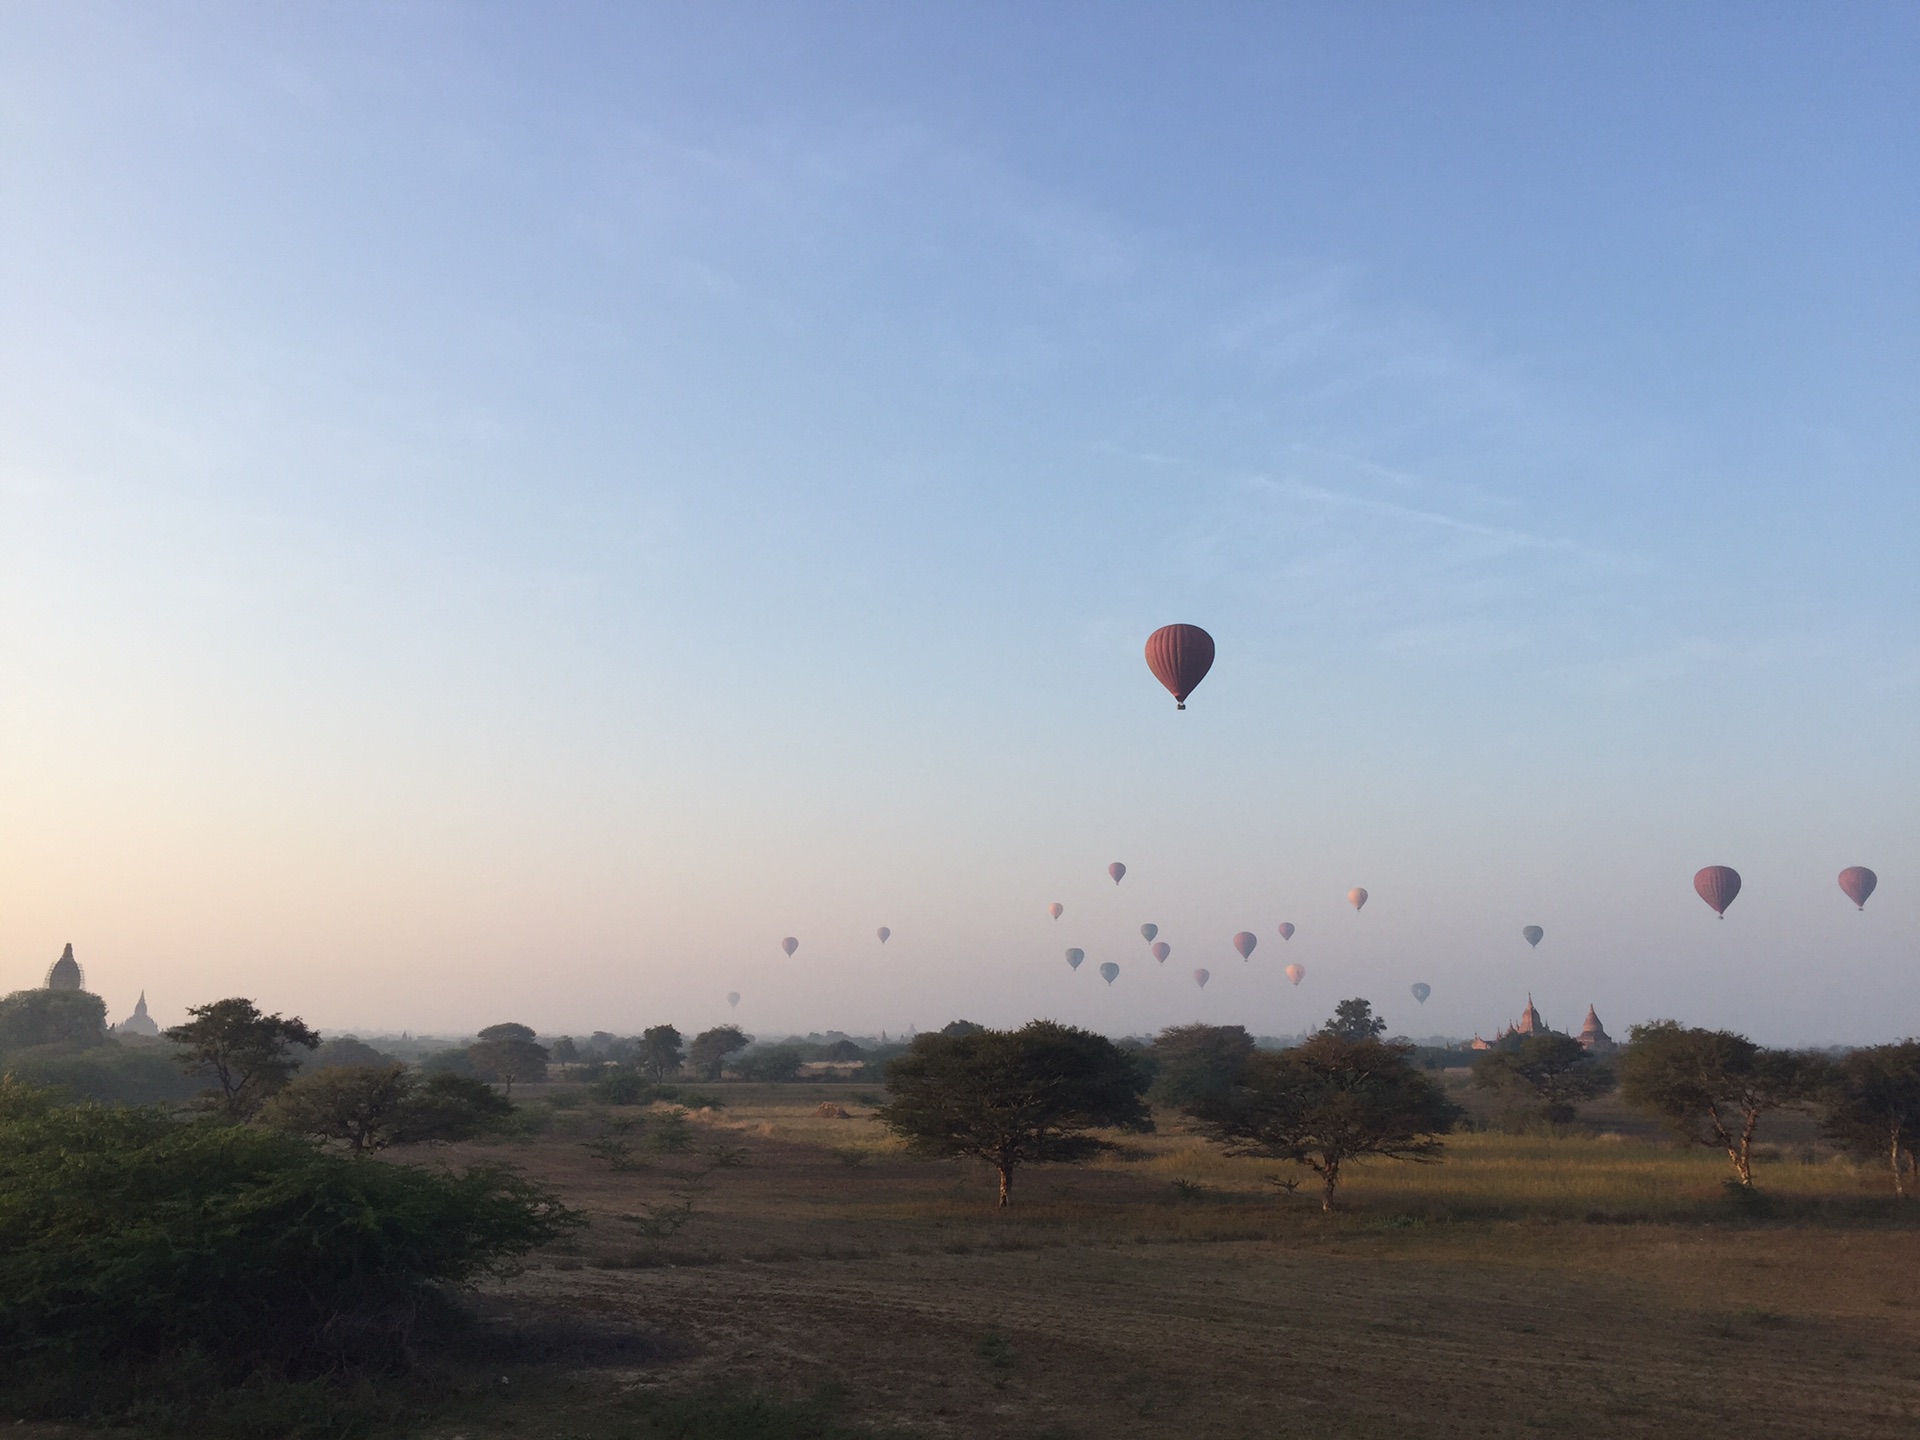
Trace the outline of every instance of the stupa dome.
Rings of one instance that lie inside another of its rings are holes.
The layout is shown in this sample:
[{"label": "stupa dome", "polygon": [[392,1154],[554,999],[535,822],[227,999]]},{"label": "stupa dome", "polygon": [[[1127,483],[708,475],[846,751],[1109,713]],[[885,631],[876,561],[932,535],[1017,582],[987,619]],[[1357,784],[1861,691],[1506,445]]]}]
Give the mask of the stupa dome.
[{"label": "stupa dome", "polygon": [[64,991],[79,991],[85,988],[84,972],[74,956],[72,945],[68,942],[61,956],[50,968],[45,984],[46,989]]}]

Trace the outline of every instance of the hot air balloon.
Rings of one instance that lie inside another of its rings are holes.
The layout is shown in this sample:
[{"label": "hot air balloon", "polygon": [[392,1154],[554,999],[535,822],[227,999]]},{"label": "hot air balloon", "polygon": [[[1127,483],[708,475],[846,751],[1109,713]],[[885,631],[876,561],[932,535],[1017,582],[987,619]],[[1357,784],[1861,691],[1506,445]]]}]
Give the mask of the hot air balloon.
[{"label": "hot air balloon", "polygon": [[1419,1003],[1424,1004],[1431,993],[1431,986],[1422,982],[1411,985],[1411,993]]},{"label": "hot air balloon", "polygon": [[1233,946],[1245,961],[1249,959],[1257,944],[1257,938],[1253,933],[1243,931],[1235,934],[1232,939]]},{"label": "hot air balloon", "polygon": [[1064,908],[1062,904],[1058,902],[1053,902],[1047,907],[1049,915],[1056,920],[1061,917]]},{"label": "hot air balloon", "polygon": [[1193,977],[1198,987],[1204,989],[1210,977],[1210,972],[1204,968],[1198,968],[1193,971]]},{"label": "hot air balloon", "polygon": [[1169,944],[1165,942],[1156,942],[1150,948],[1150,952],[1157,961],[1164,963],[1171,953]]},{"label": "hot air balloon", "polygon": [[729,992],[726,998],[730,1008],[737,1008],[741,998],[740,992]]},{"label": "hot air balloon", "polygon": [[1069,948],[1065,953],[1067,961],[1072,969],[1076,970],[1085,958],[1084,950],[1077,948]]},{"label": "hot air balloon", "polygon": [[1877,877],[1873,871],[1865,867],[1855,866],[1842,871],[1837,878],[1840,888],[1863,911],[1864,905],[1877,886]]},{"label": "hot air balloon", "polygon": [[1120,883],[1128,869],[1124,863],[1115,861],[1108,866],[1108,873],[1116,885]]},{"label": "hot air balloon", "polygon": [[1282,922],[1277,929],[1283,941],[1290,941],[1296,931],[1296,927],[1290,922]]},{"label": "hot air balloon", "polygon": [[1302,981],[1306,972],[1304,966],[1297,964],[1286,965],[1284,972],[1290,982],[1296,986]]},{"label": "hot air balloon", "polygon": [[1529,925],[1524,927],[1521,933],[1530,946],[1537,947],[1544,935],[1544,930],[1539,925]]},{"label": "hot air balloon", "polygon": [[790,936],[783,939],[781,943],[784,951],[790,957],[796,952],[799,944],[797,938]]},{"label": "hot air balloon", "polygon": [[1186,624],[1176,624],[1162,627],[1149,636],[1145,648],[1146,661],[1153,674],[1174,697],[1179,710],[1185,710],[1185,700],[1207,674],[1215,658],[1215,645],[1211,636],[1201,628]]},{"label": "hot air balloon", "polygon": [[885,944],[890,937],[891,932],[889,927],[881,926],[876,931],[877,937],[881,944]]},{"label": "hot air balloon", "polygon": [[1356,887],[1348,892],[1347,898],[1354,909],[1359,912],[1366,903],[1369,897],[1367,889]]},{"label": "hot air balloon", "polygon": [[1099,972],[1107,984],[1111,985],[1121,971],[1117,963],[1109,961],[1101,964],[1099,968]]},{"label": "hot air balloon", "polygon": [[1140,926],[1140,932],[1144,940],[1151,942],[1157,937],[1159,930],[1158,924],[1147,923]]},{"label": "hot air balloon", "polygon": [[1694,878],[1694,887],[1702,899],[1723,919],[1726,910],[1737,896],[1741,887],[1741,877],[1734,869],[1724,866],[1709,866],[1698,871]]}]

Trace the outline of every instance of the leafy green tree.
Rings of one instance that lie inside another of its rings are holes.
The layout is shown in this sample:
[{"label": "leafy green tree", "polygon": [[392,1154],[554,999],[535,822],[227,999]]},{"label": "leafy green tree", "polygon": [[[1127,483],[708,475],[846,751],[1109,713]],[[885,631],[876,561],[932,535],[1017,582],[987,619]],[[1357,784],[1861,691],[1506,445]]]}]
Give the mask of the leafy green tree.
[{"label": "leafy green tree", "polygon": [[393,1057],[383,1053],[354,1035],[325,1037],[311,1056],[303,1061],[300,1067],[304,1074],[342,1066],[361,1067],[380,1067],[393,1062]]},{"label": "leafy green tree", "polygon": [[62,991],[38,988],[14,992],[0,1000],[0,1053],[55,1044],[79,1048],[107,1044],[105,1002],[101,997],[82,990]]},{"label": "leafy green tree", "polygon": [[423,1078],[398,1062],[376,1067],[332,1067],[293,1081],[267,1104],[260,1117],[267,1124],[312,1138],[343,1142],[355,1154],[380,1150],[395,1144],[472,1139],[511,1115],[514,1106],[484,1082],[446,1073]]},{"label": "leafy green tree", "polygon": [[235,997],[187,1009],[190,1020],[163,1033],[179,1047],[178,1061],[187,1072],[213,1081],[204,1098],[208,1107],[222,1111],[231,1120],[251,1119],[274,1093],[286,1085],[300,1065],[292,1053],[295,1047],[314,1050],[321,1038],[298,1018],[263,1014],[250,999]]},{"label": "leafy green tree", "polygon": [[1295,1048],[1252,1053],[1231,1089],[1204,1099],[1190,1111],[1231,1154],[1262,1156],[1306,1164],[1323,1179],[1322,1209],[1331,1211],[1344,1167],[1357,1159],[1376,1157],[1431,1162],[1441,1157],[1444,1137],[1462,1113],[1432,1079],[1409,1063],[1410,1046],[1385,1042],[1371,1035],[1352,1040],[1328,1028]]},{"label": "leafy green tree", "polygon": [[1102,1035],[1038,1019],[1013,1032],[978,1029],[962,1035],[924,1034],[886,1068],[890,1101],[877,1116],[917,1154],[936,1157],[969,1156],[987,1160],[999,1173],[999,1205],[1009,1205],[1015,1169],[1022,1164],[1083,1161],[1111,1144],[1089,1132],[1097,1129],[1152,1130],[1151,1115],[1142,1097],[1148,1081],[1136,1061]]},{"label": "leafy green tree", "polygon": [[579,1047],[571,1036],[560,1036],[550,1048],[552,1062],[568,1066],[576,1064],[580,1058]]},{"label": "leafy green tree", "polygon": [[647,1028],[641,1035],[639,1061],[642,1071],[657,1083],[664,1081],[679,1070],[683,1058],[683,1040],[676,1027],[667,1024]]},{"label": "leafy green tree", "polygon": [[1147,1049],[1154,1071],[1149,1096],[1156,1104],[1187,1108],[1231,1088],[1255,1048],[1253,1039],[1241,1025],[1219,1026],[1193,1024],[1163,1029]]},{"label": "leafy green tree", "polygon": [[1622,1096],[1633,1107],[1665,1119],[1677,1136],[1689,1142],[1726,1150],[1740,1187],[1752,1187],[1752,1142],[1762,1115],[1812,1098],[1820,1078],[1817,1068],[1802,1054],[1767,1050],[1737,1033],[1682,1026],[1671,1019],[1631,1027],[1628,1046],[1619,1064]]},{"label": "leafy green tree", "polygon": [[1920,1145],[1920,1040],[1910,1040],[1853,1050],[1831,1067],[1821,1087],[1825,1133],[1856,1155],[1889,1162],[1896,1196],[1905,1196],[1905,1173],[1914,1166],[1916,1147]]},{"label": "leafy green tree", "polygon": [[958,1019],[943,1026],[939,1033],[947,1038],[956,1038],[968,1035],[983,1033],[986,1027],[964,1019]]},{"label": "leafy green tree", "polygon": [[509,1097],[514,1083],[538,1082],[545,1079],[549,1057],[547,1050],[535,1042],[535,1032],[525,1025],[509,1022],[487,1027],[480,1031],[475,1043],[467,1049],[475,1077],[502,1082]]},{"label": "leafy green tree", "polygon": [[1551,1124],[1568,1124],[1575,1118],[1577,1104],[1607,1094],[1617,1083],[1612,1069],[1590,1053],[1573,1037],[1556,1033],[1524,1037],[1518,1044],[1482,1053],[1473,1064],[1474,1086],[1501,1093],[1534,1107]]},{"label": "leafy green tree", "polygon": [[790,1082],[797,1077],[802,1061],[801,1053],[796,1047],[789,1045],[774,1045],[748,1050],[734,1065],[743,1079],[762,1083],[775,1082]]},{"label": "leafy green tree", "polygon": [[1320,1033],[1353,1042],[1373,1039],[1383,1034],[1387,1028],[1385,1020],[1374,1016],[1370,1002],[1363,998],[1356,997],[1341,1002],[1336,1006],[1335,1015],[1324,1024]]},{"label": "leafy green tree", "polygon": [[727,1057],[743,1049],[751,1042],[751,1038],[736,1026],[727,1025],[710,1029],[696,1036],[689,1047],[687,1061],[689,1066],[701,1079],[712,1081],[720,1079]]}]

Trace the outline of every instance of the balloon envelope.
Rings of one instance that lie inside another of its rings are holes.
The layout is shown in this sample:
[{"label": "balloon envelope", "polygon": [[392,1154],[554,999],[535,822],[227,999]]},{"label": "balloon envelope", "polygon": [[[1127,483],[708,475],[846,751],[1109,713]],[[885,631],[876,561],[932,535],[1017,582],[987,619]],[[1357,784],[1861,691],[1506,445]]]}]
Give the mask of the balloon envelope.
[{"label": "balloon envelope", "polygon": [[1877,877],[1873,871],[1865,867],[1855,866],[1842,871],[1837,878],[1840,888],[1861,910],[1877,885]]},{"label": "balloon envelope", "polygon": [[1232,943],[1237,952],[1241,954],[1243,960],[1249,959],[1257,944],[1257,938],[1253,933],[1243,931],[1235,934],[1232,939]]},{"label": "balloon envelope", "polygon": [[797,938],[789,936],[783,939],[781,943],[784,951],[790,958],[796,951],[799,944]]},{"label": "balloon envelope", "polygon": [[1193,978],[1199,988],[1204,988],[1210,978],[1210,972],[1204,968],[1198,968],[1193,971]]},{"label": "balloon envelope", "polygon": [[1419,1003],[1424,1004],[1431,993],[1431,987],[1422,981],[1411,986],[1411,992]]},{"label": "balloon envelope", "polygon": [[1366,889],[1357,887],[1349,891],[1347,898],[1354,909],[1358,911],[1366,904],[1369,897]]},{"label": "balloon envelope", "polygon": [[1145,941],[1152,942],[1157,937],[1159,930],[1158,924],[1147,923],[1140,926],[1140,933]]},{"label": "balloon envelope", "polygon": [[1187,624],[1163,626],[1149,636],[1145,648],[1146,661],[1153,674],[1176,699],[1178,709],[1184,710],[1186,698],[1207,674],[1215,658],[1215,645],[1211,636],[1199,627]]},{"label": "balloon envelope", "polygon": [[730,1007],[737,1008],[742,996],[737,992],[729,992],[726,998]]},{"label": "balloon envelope", "polygon": [[1290,941],[1296,931],[1296,927],[1290,922],[1282,922],[1277,929],[1283,941]]},{"label": "balloon envelope", "polygon": [[889,927],[880,926],[876,932],[878,939],[882,944],[886,943],[890,936],[891,932]]},{"label": "balloon envelope", "polygon": [[1062,904],[1058,902],[1054,902],[1048,905],[1048,912],[1052,918],[1057,919],[1061,917],[1064,908]]},{"label": "balloon envelope", "polygon": [[1295,963],[1287,965],[1284,972],[1291,983],[1297,986],[1302,980],[1306,972],[1304,966]]},{"label": "balloon envelope", "polygon": [[1121,971],[1118,964],[1110,961],[1102,963],[1099,968],[1099,973],[1110,986]]},{"label": "balloon envelope", "polygon": [[1128,869],[1124,863],[1115,861],[1108,866],[1108,873],[1116,885],[1120,883]]},{"label": "balloon envelope", "polygon": [[1703,868],[1694,876],[1694,887],[1702,899],[1723,919],[1726,910],[1737,896],[1741,887],[1741,876],[1730,867],[1716,865]]},{"label": "balloon envelope", "polygon": [[1156,960],[1163,963],[1170,955],[1170,945],[1166,942],[1156,942],[1150,948],[1152,954]]},{"label": "balloon envelope", "polygon": [[1070,948],[1064,953],[1071,968],[1077,969],[1085,958],[1085,952],[1078,948]]},{"label": "balloon envelope", "polygon": [[1539,925],[1529,925],[1524,927],[1521,933],[1530,946],[1537,947],[1544,935],[1544,930]]}]

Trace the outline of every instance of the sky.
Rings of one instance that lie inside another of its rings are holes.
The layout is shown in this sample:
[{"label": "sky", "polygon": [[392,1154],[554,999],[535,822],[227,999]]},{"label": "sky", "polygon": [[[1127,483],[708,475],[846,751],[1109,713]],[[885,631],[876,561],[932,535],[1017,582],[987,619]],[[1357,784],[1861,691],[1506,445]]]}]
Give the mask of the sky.
[{"label": "sky", "polygon": [[[551,1033],[739,1023],[758,1034],[1060,1019],[1120,1035],[1198,1020],[1292,1034],[1365,994],[1398,1033],[1490,1036],[1532,997],[1556,1027],[1674,1017],[1784,1043],[1862,1043],[1920,1032],[1920,565],[1920,166],[1920,12],[1907,5],[664,4],[0,4],[0,988],[35,984],[69,941],[117,1020],[143,989],[161,1023],[236,992],[326,1028],[458,1033],[510,1018]],[[1205,626],[1220,658],[1183,713],[1144,667],[1144,637],[1172,621]],[[1734,865],[1746,888],[1719,920],[1690,886],[1703,865]],[[1860,913],[1833,880],[1858,863],[1882,881]],[[1137,930],[1151,920],[1173,953],[1156,965]]]}]

